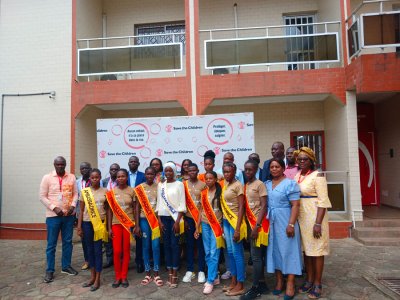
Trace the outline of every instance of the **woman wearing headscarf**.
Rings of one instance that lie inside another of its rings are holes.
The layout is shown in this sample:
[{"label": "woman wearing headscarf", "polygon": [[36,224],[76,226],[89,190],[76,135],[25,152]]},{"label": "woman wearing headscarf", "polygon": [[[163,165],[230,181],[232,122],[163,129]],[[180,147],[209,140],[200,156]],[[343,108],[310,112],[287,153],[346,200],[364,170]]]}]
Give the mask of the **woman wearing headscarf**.
[{"label": "woman wearing headscarf", "polygon": [[168,285],[169,283],[170,288],[177,288],[177,272],[179,264],[180,251],[179,242],[181,229],[180,222],[186,210],[186,206],[184,186],[182,182],[176,180],[177,171],[176,166],[173,162],[167,162],[164,166],[165,181],[158,184],[157,193],[157,200],[156,211],[158,214],[159,226],[163,235],[165,258],[166,264],[169,274]]},{"label": "woman wearing headscarf", "polygon": [[317,171],[315,167],[316,162],[316,158],[313,150],[307,147],[303,147],[295,152],[296,159],[300,170],[295,177],[301,191],[299,216],[298,219],[301,231],[302,245],[305,256],[304,257],[307,276],[306,280],[303,285],[299,288],[299,293],[308,293],[308,297],[312,299],[320,298],[322,291],[321,281],[324,263],[324,256],[329,254],[329,227],[327,210],[331,205],[328,195],[326,178],[323,173]]}]

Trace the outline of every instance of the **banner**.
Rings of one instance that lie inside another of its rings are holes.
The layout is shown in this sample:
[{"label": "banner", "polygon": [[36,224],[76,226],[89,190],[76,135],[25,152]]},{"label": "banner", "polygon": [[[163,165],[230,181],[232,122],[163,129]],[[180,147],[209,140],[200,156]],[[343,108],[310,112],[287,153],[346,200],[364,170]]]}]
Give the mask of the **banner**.
[{"label": "banner", "polygon": [[157,157],[164,163],[168,161],[175,161],[179,171],[182,161],[187,158],[199,165],[200,172],[204,172],[203,163],[203,155],[208,150],[212,150],[216,153],[215,166],[215,171],[222,167],[224,153],[233,152],[238,169],[242,169],[249,154],[255,152],[254,143],[254,124],[253,113],[239,113],[237,114],[210,115],[175,117],[151,118],[97,119],[97,134],[98,166],[102,173],[104,179],[109,170],[109,166],[113,163],[117,163],[123,168],[128,168],[128,161],[131,156],[137,156],[141,164],[139,168],[142,172],[148,166],[152,158]]}]

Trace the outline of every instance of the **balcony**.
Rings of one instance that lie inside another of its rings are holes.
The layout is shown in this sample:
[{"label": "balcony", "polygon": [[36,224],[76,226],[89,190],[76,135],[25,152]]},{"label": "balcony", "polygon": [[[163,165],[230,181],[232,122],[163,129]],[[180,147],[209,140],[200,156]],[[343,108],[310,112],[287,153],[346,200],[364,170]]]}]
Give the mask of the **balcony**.
[{"label": "balcony", "polygon": [[[238,28],[217,29],[201,30],[201,34],[206,36],[204,40],[204,61],[205,69],[215,74],[220,74],[245,71],[252,72],[259,71],[316,69],[341,66],[340,44],[339,40],[340,22],[308,23],[306,19],[304,24]],[[300,22],[306,18],[300,18]]]},{"label": "balcony", "polygon": [[78,81],[123,80],[145,78],[157,78],[180,77],[185,76],[186,72],[185,55],[186,35],[185,22],[185,2],[181,0],[149,0],[145,1],[139,0],[120,1],[106,0],[76,0],[76,72]]},{"label": "balcony", "polygon": [[395,52],[400,53],[400,1],[382,0],[370,0],[368,1],[363,1],[358,5],[353,7],[353,12],[346,21],[347,36],[349,47],[349,55],[350,59],[357,57],[364,54],[389,53]]},{"label": "balcony", "polygon": [[77,75],[80,80],[85,80],[89,81],[98,80],[112,80],[131,79],[138,75],[142,78],[151,73],[160,73],[163,77],[174,76],[183,76],[184,39],[186,34],[178,33],[172,33],[170,34],[157,34],[142,36],[130,36],[103,38],[83,39],[77,40],[77,47],[78,51],[77,60],[78,64],[77,69]]}]

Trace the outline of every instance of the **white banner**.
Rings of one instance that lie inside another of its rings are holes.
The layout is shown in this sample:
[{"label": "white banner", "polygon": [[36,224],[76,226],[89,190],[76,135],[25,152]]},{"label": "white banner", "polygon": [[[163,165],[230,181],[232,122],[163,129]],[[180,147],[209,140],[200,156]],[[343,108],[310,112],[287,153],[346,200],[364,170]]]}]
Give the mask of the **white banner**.
[{"label": "white banner", "polygon": [[233,152],[238,168],[243,169],[244,163],[247,159],[249,154],[255,152],[254,143],[254,124],[253,113],[239,113],[226,115],[211,115],[176,117],[124,119],[97,119],[98,166],[104,177],[109,173],[109,166],[113,163],[117,163],[123,168],[128,169],[128,161],[131,156],[137,156],[141,163],[139,170],[143,171],[149,164],[152,158],[157,157],[164,163],[168,161],[174,161],[177,165],[179,170],[183,160],[187,158],[198,164],[200,172],[204,172],[203,163],[203,154],[210,149],[216,153],[215,164],[215,171],[222,167],[224,153]]}]

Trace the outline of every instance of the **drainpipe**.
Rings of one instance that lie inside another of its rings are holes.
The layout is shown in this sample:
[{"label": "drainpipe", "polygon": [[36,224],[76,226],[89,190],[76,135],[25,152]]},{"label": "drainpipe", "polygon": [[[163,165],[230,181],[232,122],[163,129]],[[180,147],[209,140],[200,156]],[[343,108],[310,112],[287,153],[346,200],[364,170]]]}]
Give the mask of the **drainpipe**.
[{"label": "drainpipe", "polygon": [[0,225],[1,223],[2,207],[2,203],[3,197],[2,199],[3,175],[3,147],[4,125],[4,105],[5,97],[15,97],[32,96],[45,95],[49,95],[49,98],[54,100],[56,95],[56,91],[53,91],[49,92],[34,93],[18,94],[20,93],[14,94],[2,94],[1,103],[1,119],[0,123],[1,127],[0,148]]},{"label": "drainpipe", "polygon": [[[235,32],[235,37],[238,38],[239,36],[237,28],[238,28],[238,20],[237,3],[234,3],[233,7],[234,17],[234,28],[236,29]],[[236,52],[235,50],[236,56],[236,63],[238,60],[238,45],[236,42]],[[240,70],[238,66],[238,74]]]},{"label": "drainpipe", "polygon": [[[237,7],[237,3],[234,3],[233,7],[234,17],[234,28],[237,29],[238,27],[238,18]],[[238,37],[238,32],[239,31],[235,30],[235,35],[237,39]]]}]

